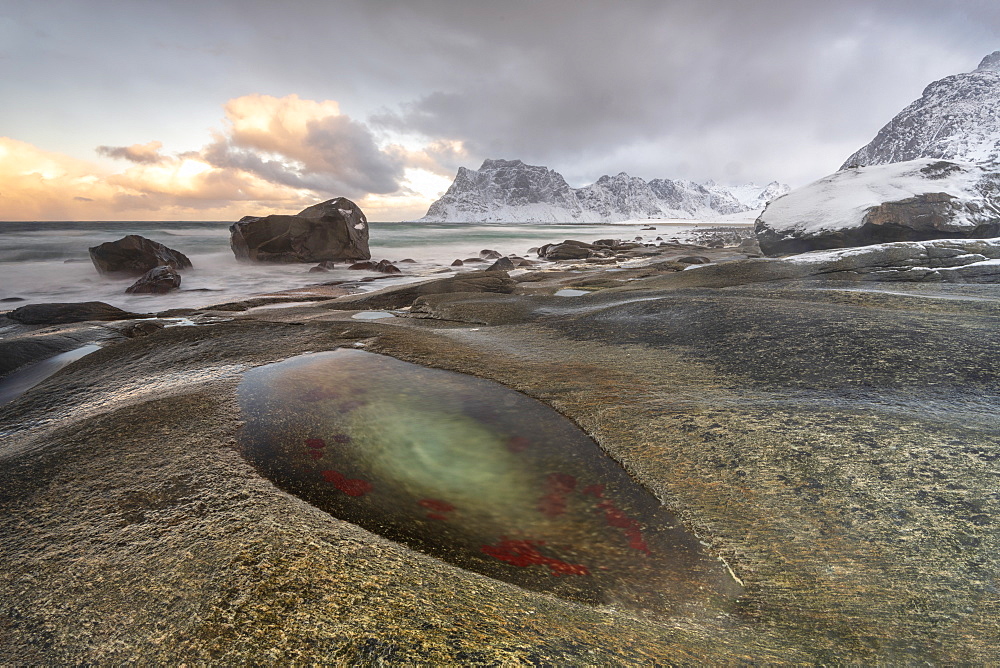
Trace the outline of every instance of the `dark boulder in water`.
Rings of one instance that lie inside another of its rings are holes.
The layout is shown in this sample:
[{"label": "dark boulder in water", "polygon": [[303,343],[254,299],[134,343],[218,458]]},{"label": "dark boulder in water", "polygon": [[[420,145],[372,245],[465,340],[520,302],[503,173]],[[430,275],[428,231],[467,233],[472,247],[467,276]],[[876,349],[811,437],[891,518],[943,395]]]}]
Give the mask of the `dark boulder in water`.
[{"label": "dark boulder in water", "polygon": [[331,261],[324,261],[309,269],[309,273],[323,273],[328,272],[335,269],[335,264]]},{"label": "dark boulder in water", "polygon": [[591,247],[566,242],[559,244],[552,244],[541,247],[538,252],[540,257],[549,260],[567,260],[584,259],[592,256]]},{"label": "dark boulder in water", "polygon": [[364,270],[373,271],[386,274],[400,274],[403,272],[388,260],[384,259],[378,262],[369,261],[354,263],[347,269],[356,270]]},{"label": "dark boulder in water", "polygon": [[146,317],[139,314],[128,312],[102,302],[32,304],[26,305],[7,313],[6,317],[19,323],[31,325],[40,324],[44,325],[91,321],[112,321]]},{"label": "dark boulder in water", "polygon": [[128,288],[126,292],[132,294],[163,294],[179,288],[181,283],[181,277],[179,273],[169,266],[164,265],[153,268],[147,272]]},{"label": "dark boulder in water", "polygon": [[175,270],[179,270],[192,267],[191,261],[183,254],[164,245],[138,235],[128,235],[117,241],[108,242],[89,248],[90,257],[96,269],[102,274],[125,273],[140,276],[158,266],[167,266]]},{"label": "dark boulder in water", "polygon": [[382,260],[375,265],[374,270],[386,274],[401,274],[402,272],[399,268],[387,260]]},{"label": "dark boulder in water", "polygon": [[284,263],[369,260],[371,256],[368,245],[369,232],[367,219],[359,206],[342,196],[307,208],[296,215],[272,215],[261,217],[247,216],[231,226],[231,246],[237,260],[249,262],[263,262]]}]

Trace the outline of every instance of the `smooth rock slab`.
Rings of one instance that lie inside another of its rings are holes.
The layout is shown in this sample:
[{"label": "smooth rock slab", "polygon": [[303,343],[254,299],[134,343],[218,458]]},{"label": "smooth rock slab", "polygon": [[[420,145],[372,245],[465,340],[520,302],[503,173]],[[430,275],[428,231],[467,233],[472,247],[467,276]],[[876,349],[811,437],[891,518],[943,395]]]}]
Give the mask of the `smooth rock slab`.
[{"label": "smooth rock slab", "polygon": [[305,355],[248,372],[238,392],[247,422],[241,437],[242,452],[271,481],[335,516],[459,566],[534,590],[581,602],[669,613],[693,601],[710,608],[728,610],[742,590],[723,562],[713,557],[671,514],[579,429],[543,404],[490,381],[416,365],[362,351],[341,349],[334,352]]}]

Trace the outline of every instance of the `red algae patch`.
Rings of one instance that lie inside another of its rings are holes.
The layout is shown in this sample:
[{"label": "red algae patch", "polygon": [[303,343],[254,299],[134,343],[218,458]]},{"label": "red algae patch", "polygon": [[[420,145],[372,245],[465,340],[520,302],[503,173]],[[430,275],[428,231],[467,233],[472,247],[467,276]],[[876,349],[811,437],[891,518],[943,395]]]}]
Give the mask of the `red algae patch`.
[{"label": "red algae patch", "polygon": [[673,614],[681,610],[728,611],[743,590],[726,568],[653,497],[571,422],[543,404],[496,383],[456,373],[423,367],[359,350],[343,350],[305,355],[249,371],[238,389],[245,424],[240,437],[241,453],[275,484],[335,516],[453,564],[516,585],[584,603]]}]

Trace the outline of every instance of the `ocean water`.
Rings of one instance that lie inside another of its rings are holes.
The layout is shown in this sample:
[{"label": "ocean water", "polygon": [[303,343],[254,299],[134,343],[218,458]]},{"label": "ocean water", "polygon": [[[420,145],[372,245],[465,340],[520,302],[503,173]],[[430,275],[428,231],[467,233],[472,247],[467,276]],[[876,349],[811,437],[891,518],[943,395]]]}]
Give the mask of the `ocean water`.
[{"label": "ocean water", "polygon": [[[28,303],[102,301],[134,312],[153,312],[171,308],[208,306],[258,294],[309,286],[328,281],[357,280],[373,273],[338,268],[328,273],[308,273],[309,265],[246,264],[237,262],[229,246],[229,222],[129,222],[0,222],[0,299],[19,298],[24,301],[0,302],[0,311]],[[603,238],[633,239],[641,235],[644,240],[682,238],[696,229],[719,225],[689,221],[665,224],[657,220],[655,232],[639,229],[651,223],[617,224],[499,224],[372,222],[370,229],[370,246],[374,260],[387,259],[395,262],[410,258],[417,262],[398,265],[406,275],[358,285],[358,290],[373,290],[393,284],[428,279],[457,259],[476,257],[484,248],[526,256],[529,248],[566,239],[592,241]],[[139,234],[183,253],[191,259],[194,268],[183,271],[181,288],[165,295],[128,295],[124,291],[135,279],[100,276],[89,259],[88,248],[128,234]],[[468,269],[484,268],[480,263]]]}]

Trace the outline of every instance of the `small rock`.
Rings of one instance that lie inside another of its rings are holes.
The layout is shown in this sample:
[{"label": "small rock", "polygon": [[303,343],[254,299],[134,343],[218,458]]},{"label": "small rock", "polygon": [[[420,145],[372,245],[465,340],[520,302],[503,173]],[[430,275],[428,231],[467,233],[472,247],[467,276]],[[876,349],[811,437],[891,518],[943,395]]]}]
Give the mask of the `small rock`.
[{"label": "small rock", "polygon": [[355,263],[349,266],[348,269],[353,270],[374,270],[377,263],[370,261],[364,261]]},{"label": "small rock", "polygon": [[397,267],[387,260],[383,259],[376,264],[374,268],[375,271],[386,274],[402,274],[402,271]]},{"label": "small rock", "polygon": [[584,259],[590,257],[592,253],[590,249],[586,247],[570,244],[565,242],[560,244],[551,244],[543,246],[539,250],[540,256],[548,260],[567,260]]},{"label": "small rock", "polygon": [[180,287],[182,277],[172,267],[165,265],[152,268],[125,290],[127,294],[163,294]]},{"label": "small rock", "polygon": [[463,266],[464,262],[460,259],[456,259],[451,265],[452,267]]},{"label": "small rock", "polygon": [[399,261],[398,263],[416,263],[416,260],[415,260],[411,258],[407,258]]},{"label": "small rock", "polygon": [[707,264],[711,263],[711,259],[701,256],[685,256],[685,257],[676,258],[676,262],[684,264]]},{"label": "small rock", "polygon": [[334,269],[335,265],[333,261],[326,260],[321,262],[317,265],[309,269],[309,273],[315,273],[328,272]]},{"label": "small rock", "polygon": [[24,298],[16,297],[8,297],[0,299],[0,302],[6,303],[17,302],[25,301],[25,299]]},{"label": "small rock", "polygon": [[497,259],[502,257],[502,254],[495,250],[490,250],[481,250],[479,254],[481,258],[486,259]]},{"label": "small rock", "polygon": [[484,271],[507,271],[515,269],[515,265],[509,258],[501,257]]}]

